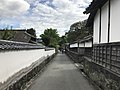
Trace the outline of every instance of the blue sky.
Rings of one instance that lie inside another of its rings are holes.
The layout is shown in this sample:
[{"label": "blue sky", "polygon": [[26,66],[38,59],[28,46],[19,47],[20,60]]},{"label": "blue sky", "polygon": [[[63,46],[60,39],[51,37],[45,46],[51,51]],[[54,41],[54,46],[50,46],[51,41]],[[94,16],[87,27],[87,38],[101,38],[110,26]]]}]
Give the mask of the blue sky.
[{"label": "blue sky", "polygon": [[2,13],[0,16],[0,28],[4,28],[8,26],[13,26],[13,28],[32,28],[36,29],[37,35],[38,36],[43,33],[46,28],[53,28],[57,29],[59,34],[62,35],[64,35],[66,31],[68,31],[71,24],[72,24],[75,22],[84,20],[88,18],[88,16],[83,14],[83,12],[88,5],[89,5],[92,0],[1,0],[0,5],[0,12]]}]

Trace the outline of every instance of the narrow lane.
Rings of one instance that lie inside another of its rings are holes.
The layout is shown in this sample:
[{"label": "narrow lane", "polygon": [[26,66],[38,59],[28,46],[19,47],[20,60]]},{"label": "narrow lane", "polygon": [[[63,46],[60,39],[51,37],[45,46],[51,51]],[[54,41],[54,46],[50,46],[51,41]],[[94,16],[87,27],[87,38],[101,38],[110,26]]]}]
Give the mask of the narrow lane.
[{"label": "narrow lane", "polygon": [[94,89],[80,72],[76,67],[65,54],[59,54],[53,59],[55,60],[51,63],[50,64],[42,74],[37,78],[36,79],[29,88],[28,90],[94,90]]}]

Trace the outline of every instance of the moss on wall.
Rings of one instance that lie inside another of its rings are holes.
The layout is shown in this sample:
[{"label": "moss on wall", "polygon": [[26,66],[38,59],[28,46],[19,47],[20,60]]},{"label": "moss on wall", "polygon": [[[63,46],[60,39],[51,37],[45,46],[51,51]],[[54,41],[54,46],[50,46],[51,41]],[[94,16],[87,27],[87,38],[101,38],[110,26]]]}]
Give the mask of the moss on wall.
[{"label": "moss on wall", "polygon": [[108,71],[104,68],[100,66],[86,60],[84,60],[84,71],[87,76],[91,79],[93,80],[91,81],[93,81],[103,90],[120,90],[120,77],[119,77],[115,75],[111,72]]}]

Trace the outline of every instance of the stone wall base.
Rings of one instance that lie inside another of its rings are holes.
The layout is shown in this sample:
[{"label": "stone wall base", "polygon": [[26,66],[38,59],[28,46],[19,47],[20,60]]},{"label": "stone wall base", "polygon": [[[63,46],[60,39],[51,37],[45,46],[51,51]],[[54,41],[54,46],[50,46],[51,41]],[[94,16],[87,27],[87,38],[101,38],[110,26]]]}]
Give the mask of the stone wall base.
[{"label": "stone wall base", "polygon": [[120,90],[120,76],[116,74],[113,72],[112,72],[108,69],[96,64],[93,62],[87,61],[89,60],[84,59],[84,63],[83,64],[84,68],[83,69],[85,70],[83,70],[86,75],[93,81],[103,90]]}]

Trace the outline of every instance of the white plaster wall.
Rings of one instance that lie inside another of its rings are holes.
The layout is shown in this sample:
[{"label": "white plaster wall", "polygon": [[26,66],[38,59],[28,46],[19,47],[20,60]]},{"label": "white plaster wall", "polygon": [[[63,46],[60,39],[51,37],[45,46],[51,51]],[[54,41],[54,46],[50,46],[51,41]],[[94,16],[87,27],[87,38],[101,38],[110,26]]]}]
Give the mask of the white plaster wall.
[{"label": "white plaster wall", "polygon": [[101,12],[101,42],[99,43],[107,43],[108,37],[108,9],[109,5],[108,7],[108,2],[100,9],[102,9]]},{"label": "white plaster wall", "polygon": [[93,38],[93,44],[98,44],[99,42],[99,26],[100,18],[99,20],[100,14],[100,12],[99,9],[94,19],[94,25]]},{"label": "white plaster wall", "polygon": [[79,43],[79,47],[84,47],[84,43]]},{"label": "white plaster wall", "polygon": [[43,49],[39,49],[37,50],[25,50],[17,51],[3,52],[5,53],[1,52],[0,53],[0,82],[4,82],[5,81],[11,76],[15,73],[24,68],[31,65],[32,63],[43,57],[45,57],[49,55],[51,55],[55,53],[55,50],[46,51]]},{"label": "white plaster wall", "polygon": [[92,47],[92,42],[90,40],[89,42],[85,42],[85,47]]},{"label": "white plaster wall", "polygon": [[110,31],[110,42],[116,42],[120,41],[120,0],[111,0],[111,19],[110,24],[111,22]]},{"label": "white plaster wall", "polygon": [[78,47],[78,43],[74,43],[76,44],[72,44],[71,43],[70,48],[77,47]]}]

